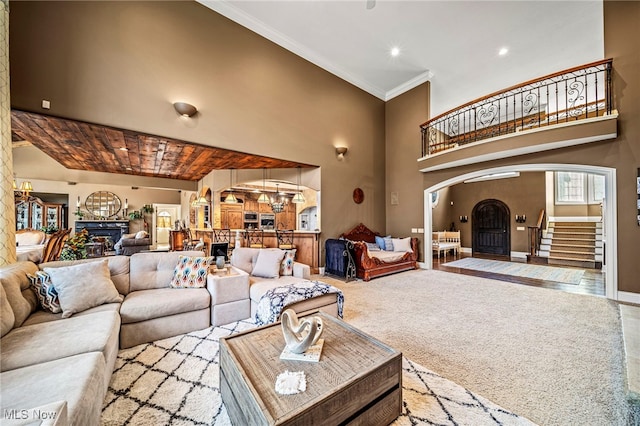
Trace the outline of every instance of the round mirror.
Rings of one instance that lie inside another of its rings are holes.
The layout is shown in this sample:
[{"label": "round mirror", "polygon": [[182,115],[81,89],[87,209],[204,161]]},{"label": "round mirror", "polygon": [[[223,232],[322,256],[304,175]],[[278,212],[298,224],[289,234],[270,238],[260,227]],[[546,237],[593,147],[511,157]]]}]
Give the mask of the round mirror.
[{"label": "round mirror", "polygon": [[121,201],[117,195],[108,191],[97,191],[88,196],[85,202],[85,207],[90,213],[96,217],[105,218],[109,218],[117,215],[121,208]]}]

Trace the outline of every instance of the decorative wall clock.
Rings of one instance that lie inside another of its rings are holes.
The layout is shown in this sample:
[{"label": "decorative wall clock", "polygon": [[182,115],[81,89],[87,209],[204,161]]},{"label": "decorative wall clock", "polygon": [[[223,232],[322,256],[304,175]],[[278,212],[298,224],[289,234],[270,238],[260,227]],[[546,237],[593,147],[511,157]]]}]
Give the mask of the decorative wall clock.
[{"label": "decorative wall clock", "polygon": [[358,188],[355,188],[353,192],[353,199],[356,204],[360,204],[363,202],[364,198],[364,193],[362,189]]}]

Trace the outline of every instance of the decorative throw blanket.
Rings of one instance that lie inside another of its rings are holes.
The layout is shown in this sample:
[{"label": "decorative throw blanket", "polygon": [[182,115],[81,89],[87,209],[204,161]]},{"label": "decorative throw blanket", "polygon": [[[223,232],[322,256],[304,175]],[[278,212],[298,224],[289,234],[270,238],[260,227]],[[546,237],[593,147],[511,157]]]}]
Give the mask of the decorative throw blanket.
[{"label": "decorative throw blanket", "polygon": [[343,318],[343,308],[344,298],[343,294],[338,288],[322,282],[316,281],[306,280],[301,282],[283,286],[276,287],[265,292],[259,301],[255,317],[255,321],[258,326],[275,322],[286,307],[296,302],[331,293],[337,293],[337,297],[338,317]]}]

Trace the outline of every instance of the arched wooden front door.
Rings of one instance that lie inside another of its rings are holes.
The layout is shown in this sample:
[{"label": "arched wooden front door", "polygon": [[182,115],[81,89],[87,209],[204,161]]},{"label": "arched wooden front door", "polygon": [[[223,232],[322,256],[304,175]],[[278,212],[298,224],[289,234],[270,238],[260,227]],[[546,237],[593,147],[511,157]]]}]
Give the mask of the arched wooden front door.
[{"label": "arched wooden front door", "polygon": [[488,199],[480,202],[475,206],[472,212],[472,246],[473,254],[488,254],[510,256],[510,214],[508,206],[501,201],[494,199]]}]

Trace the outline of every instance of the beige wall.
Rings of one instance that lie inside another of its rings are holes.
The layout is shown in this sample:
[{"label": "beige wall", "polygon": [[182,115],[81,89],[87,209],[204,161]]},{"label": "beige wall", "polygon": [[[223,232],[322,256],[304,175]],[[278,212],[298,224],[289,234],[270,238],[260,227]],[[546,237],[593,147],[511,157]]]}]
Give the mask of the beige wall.
[{"label": "beige wall", "polygon": [[[418,87],[386,104],[194,2],[12,2],[10,20],[11,101],[14,108],[40,112],[41,99],[52,100],[51,114],[178,138],[200,143],[315,164],[322,168],[322,228],[324,237],[333,237],[361,221],[380,232],[403,234],[422,224],[422,189],[472,170],[510,164],[553,163],[597,165],[617,168],[619,290],[640,293],[640,268],[634,248],[640,240],[640,227],[636,225],[635,178],[640,156],[640,75],[640,29],[640,2],[604,2],[605,56],[614,58],[613,82],[619,118],[619,136],[614,142],[602,142],[419,175],[415,160],[421,155],[418,125],[428,117],[428,84]],[[201,112],[194,120],[182,120],[172,109],[171,103],[182,99],[197,106]],[[358,206],[350,198],[355,187],[363,188],[366,200]],[[346,145],[350,150],[343,161],[337,161],[333,146]],[[399,192],[399,205],[390,206],[390,192]]]},{"label": "beige wall", "polygon": [[[151,133],[203,144],[313,164],[322,167],[322,237],[335,237],[361,221],[380,231],[385,228],[384,177],[384,102],[370,95],[195,2],[11,2],[10,55],[12,75],[12,107]],[[198,107],[200,113],[193,119],[180,118],[171,106],[174,101],[186,101]],[[359,206],[352,201],[352,192],[357,187],[364,189],[365,200]],[[346,146],[350,149],[342,162],[336,159],[334,146]],[[74,172],[75,178],[57,177],[62,181],[83,181],[83,174]],[[51,100],[51,110],[43,111],[40,107],[42,98]]]},{"label": "beige wall", "polygon": [[606,141],[534,154],[423,174],[425,188],[448,179],[480,169],[510,165],[556,163],[601,166],[617,169],[617,220],[618,256],[616,260],[618,268],[618,291],[640,293],[640,265],[635,248],[640,240],[640,228],[636,222],[636,178],[640,155],[640,110],[640,54],[640,28],[636,25],[640,20],[640,2],[611,2],[605,1],[604,6],[605,30],[605,56],[613,58],[613,85],[615,97],[615,105],[619,113],[618,124],[618,137],[612,141]]},{"label": "beige wall", "polygon": [[[618,136],[615,140],[598,142],[571,148],[557,149],[545,152],[487,162],[450,169],[424,173],[422,187],[427,188],[449,179],[478,170],[509,165],[540,164],[550,163],[591,165],[615,168],[617,172],[617,222],[618,254],[617,262],[618,270],[618,291],[640,293],[640,283],[637,279],[640,274],[640,263],[638,262],[635,248],[640,240],[640,228],[636,222],[636,179],[637,169],[640,165],[640,113],[640,54],[640,28],[637,24],[640,20],[640,2],[626,2],[604,1],[605,42],[605,57],[613,57],[613,84],[616,107],[619,113],[618,124]],[[410,206],[399,206],[401,208],[388,210],[388,223],[396,223],[402,221],[405,216],[411,217],[414,213]],[[388,167],[389,173],[399,173],[395,168]],[[419,138],[414,138],[415,148],[419,148]],[[416,125],[426,120],[420,119],[414,121]],[[410,108],[420,109],[416,104]],[[412,111],[404,111],[406,115]],[[410,127],[404,130],[410,132]]]},{"label": "beige wall", "polygon": [[[496,199],[506,204],[510,212],[510,218],[511,252],[529,252],[527,226],[535,224],[540,210],[545,208],[545,172],[530,172],[528,173],[521,173],[520,177],[464,184],[458,184],[451,187],[451,200],[455,204],[450,207],[451,215],[450,222],[454,221],[456,229],[461,230],[461,243],[463,247],[471,248],[472,238],[472,211],[476,204],[487,199]],[[524,214],[528,218],[526,223],[515,223],[515,214],[520,215]],[[468,223],[460,223],[459,219],[460,215],[467,215],[469,219]],[[517,230],[518,227],[524,227],[524,230]]]},{"label": "beige wall", "polygon": [[[453,206],[451,206],[451,187],[447,187],[439,190],[438,200],[435,207],[432,210],[432,229],[435,231],[440,231],[449,230],[452,222],[459,223],[459,221],[453,215]],[[459,229],[458,224],[455,228]]]},{"label": "beige wall", "polygon": [[[429,113],[430,84],[427,82],[387,102],[385,113],[385,134],[386,144],[384,169],[386,173],[386,194],[385,199],[387,212],[386,229],[372,228],[377,231],[396,236],[406,236],[410,235],[421,238],[420,234],[411,235],[411,228],[422,228],[424,220],[423,191],[420,173],[416,173],[415,162],[421,155],[421,134],[419,124],[425,120]],[[397,204],[391,204],[391,192],[397,193]],[[424,254],[420,253],[420,260]]]}]

